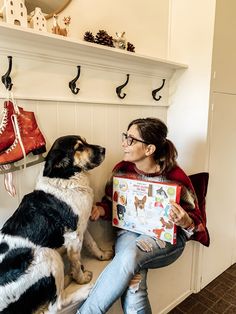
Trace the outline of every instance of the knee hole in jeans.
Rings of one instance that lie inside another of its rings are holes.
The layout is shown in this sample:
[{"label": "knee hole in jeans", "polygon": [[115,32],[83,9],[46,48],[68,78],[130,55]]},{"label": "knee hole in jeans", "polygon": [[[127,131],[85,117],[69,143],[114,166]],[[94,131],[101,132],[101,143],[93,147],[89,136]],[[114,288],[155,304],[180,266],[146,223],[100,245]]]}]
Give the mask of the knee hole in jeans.
[{"label": "knee hole in jeans", "polygon": [[139,290],[139,286],[141,282],[142,277],[140,273],[135,274],[134,276],[129,283],[129,288],[130,292],[134,293],[138,291]]}]

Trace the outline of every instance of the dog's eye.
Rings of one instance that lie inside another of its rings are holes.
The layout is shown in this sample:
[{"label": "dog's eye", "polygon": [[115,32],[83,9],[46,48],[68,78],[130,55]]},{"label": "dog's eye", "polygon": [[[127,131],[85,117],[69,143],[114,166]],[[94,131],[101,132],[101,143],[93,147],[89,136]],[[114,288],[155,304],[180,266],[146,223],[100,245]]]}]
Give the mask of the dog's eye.
[{"label": "dog's eye", "polygon": [[83,151],[85,147],[84,146],[81,142],[76,149],[76,151]]}]

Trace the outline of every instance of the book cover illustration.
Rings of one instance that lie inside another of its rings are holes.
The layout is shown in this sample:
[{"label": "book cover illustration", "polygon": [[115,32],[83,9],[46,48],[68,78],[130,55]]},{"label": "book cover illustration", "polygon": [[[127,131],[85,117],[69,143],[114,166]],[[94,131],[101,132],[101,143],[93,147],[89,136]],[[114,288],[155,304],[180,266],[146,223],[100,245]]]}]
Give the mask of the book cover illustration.
[{"label": "book cover illustration", "polygon": [[112,224],[117,227],[139,233],[144,234],[158,238],[172,244],[176,244],[176,225],[168,219],[170,208],[171,208],[170,201],[179,202],[181,186],[173,184],[159,182],[138,180],[115,176],[113,179],[113,217]]}]

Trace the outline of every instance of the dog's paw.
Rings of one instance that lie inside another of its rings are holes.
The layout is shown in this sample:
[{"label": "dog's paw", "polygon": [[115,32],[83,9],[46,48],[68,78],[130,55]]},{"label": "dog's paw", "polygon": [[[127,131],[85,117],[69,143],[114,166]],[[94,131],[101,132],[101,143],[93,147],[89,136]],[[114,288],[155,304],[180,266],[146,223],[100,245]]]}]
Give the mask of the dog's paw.
[{"label": "dog's paw", "polygon": [[83,284],[89,283],[92,279],[93,273],[91,271],[85,270],[83,273]]},{"label": "dog's paw", "polygon": [[86,271],[80,271],[79,274],[73,274],[73,273],[71,274],[74,280],[79,284],[85,284],[89,283],[92,279],[93,273],[90,271],[84,270]]},{"label": "dog's paw", "polygon": [[81,286],[81,289],[80,287],[79,291],[81,294],[83,300],[84,300],[89,296],[90,292],[92,289],[94,285],[94,283],[91,283]]},{"label": "dog's paw", "polygon": [[102,250],[102,254],[97,258],[102,261],[109,260],[114,256],[114,251],[112,250]]}]

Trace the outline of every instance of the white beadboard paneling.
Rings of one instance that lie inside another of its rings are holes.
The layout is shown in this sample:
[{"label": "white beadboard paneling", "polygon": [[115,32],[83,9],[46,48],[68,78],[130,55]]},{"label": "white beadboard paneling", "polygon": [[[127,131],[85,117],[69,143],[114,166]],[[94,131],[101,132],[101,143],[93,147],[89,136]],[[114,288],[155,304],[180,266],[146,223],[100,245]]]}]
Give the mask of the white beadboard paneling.
[{"label": "white beadboard paneling", "polygon": [[58,119],[58,107],[56,102],[43,102],[39,101],[38,103],[37,110],[37,120],[40,126],[40,128],[42,132],[45,137],[47,146],[47,149],[49,149],[55,140],[58,136],[59,132]]},{"label": "white beadboard paneling", "polygon": [[92,113],[93,105],[88,103],[84,104],[85,103],[77,103],[76,110],[76,118],[77,124],[76,129],[79,135],[84,136],[87,140],[88,142],[92,140],[92,132],[91,117]]},{"label": "white beadboard paneling", "polygon": [[73,135],[73,134],[77,135],[77,129],[76,104],[74,103],[58,103],[57,108],[58,112],[57,116],[58,122],[57,120],[58,128],[58,136]]},{"label": "white beadboard paneling", "polygon": [[18,187],[18,194],[20,201],[23,197],[23,196],[29,193],[31,193],[34,188],[35,184],[36,181],[40,171],[42,169],[43,165],[43,163],[41,163],[34,166],[24,169],[21,170],[17,172],[18,178],[17,189]]},{"label": "white beadboard paneling", "polygon": [[36,114],[34,115],[37,116],[37,101],[35,100],[28,100],[14,99],[14,101],[17,105],[17,106],[21,107],[26,111],[32,111]]}]

